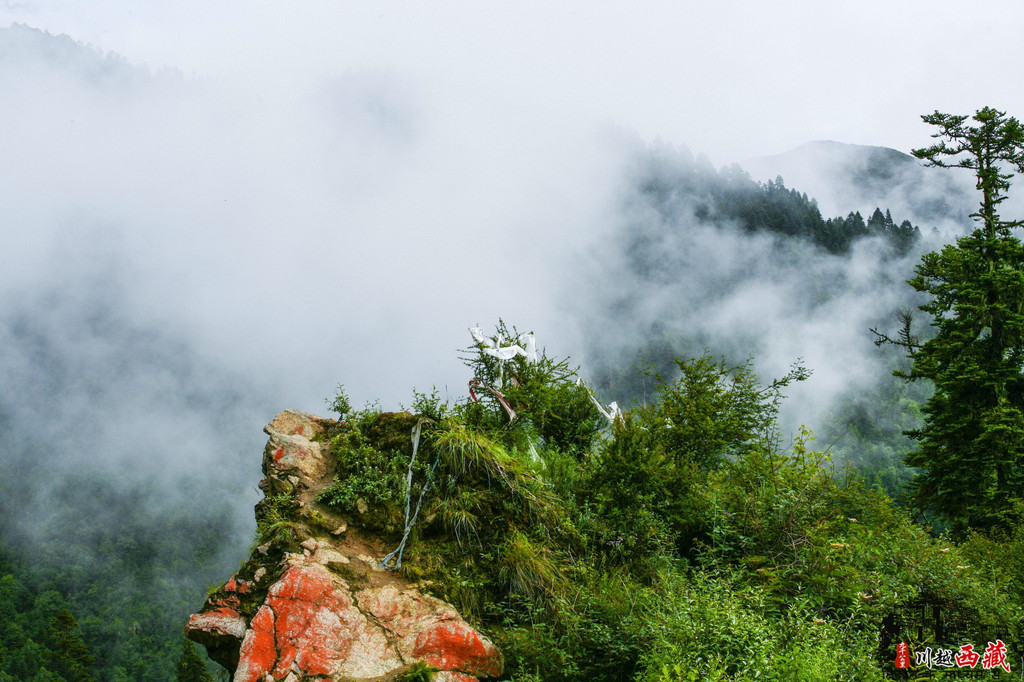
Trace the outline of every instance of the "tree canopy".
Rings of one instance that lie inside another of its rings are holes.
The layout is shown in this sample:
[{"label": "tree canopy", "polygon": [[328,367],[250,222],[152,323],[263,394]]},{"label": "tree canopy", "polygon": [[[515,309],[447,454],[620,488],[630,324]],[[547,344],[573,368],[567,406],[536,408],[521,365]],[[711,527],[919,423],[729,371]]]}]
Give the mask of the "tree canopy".
[{"label": "tree canopy", "polygon": [[977,224],[972,232],[939,251],[925,254],[908,283],[929,298],[919,309],[929,316],[934,335],[922,344],[911,332],[909,313],[897,340],[880,334],[879,342],[890,341],[907,348],[913,362],[910,371],[896,373],[909,380],[926,379],[934,383],[934,393],[924,408],[925,424],[909,434],[918,440],[918,449],[907,456],[907,463],[922,470],[910,483],[919,508],[936,513],[959,536],[971,529],[1009,527],[1014,517],[1014,503],[1024,497],[1024,247],[1012,231],[1023,223],[1005,220],[997,212],[1006,198],[1014,171],[1024,171],[1024,132],[1017,120],[987,106],[971,116],[936,113],[921,118],[938,128],[936,144],[912,152],[929,165],[974,170],[981,199],[979,208],[972,216]]}]

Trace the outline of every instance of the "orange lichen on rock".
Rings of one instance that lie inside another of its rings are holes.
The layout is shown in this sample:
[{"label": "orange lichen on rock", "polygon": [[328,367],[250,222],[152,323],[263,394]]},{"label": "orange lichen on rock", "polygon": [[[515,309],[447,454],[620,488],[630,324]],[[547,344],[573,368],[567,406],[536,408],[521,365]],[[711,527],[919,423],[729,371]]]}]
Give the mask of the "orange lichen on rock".
[{"label": "orange lichen on rock", "polygon": [[422,632],[417,636],[412,656],[442,670],[456,670],[479,676],[499,676],[503,670],[503,664],[500,654],[492,643],[484,638],[464,621],[460,619],[442,622],[431,628]]},{"label": "orange lichen on rock", "polygon": [[233,677],[233,682],[256,682],[263,679],[266,672],[273,670],[279,658],[275,637],[275,620],[273,611],[268,607],[264,606],[259,609],[253,618],[242,642],[239,657],[238,666]]}]

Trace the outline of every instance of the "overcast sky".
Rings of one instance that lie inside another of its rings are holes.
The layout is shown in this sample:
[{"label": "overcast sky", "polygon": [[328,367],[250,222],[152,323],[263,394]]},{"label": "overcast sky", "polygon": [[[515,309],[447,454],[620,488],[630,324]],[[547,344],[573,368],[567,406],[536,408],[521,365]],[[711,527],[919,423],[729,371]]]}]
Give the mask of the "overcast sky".
[{"label": "overcast sky", "polygon": [[1024,94],[1011,77],[1024,66],[1024,5],[1014,0],[992,0],[975,12],[952,0],[859,0],[855,2],[784,1],[664,2],[397,2],[393,1],[215,2],[158,2],[6,0],[0,10],[0,26],[16,22],[67,35],[156,68],[166,64],[187,74],[244,79],[262,85],[268,97],[286,97],[329,73],[371,69],[386,72],[409,84],[430,105],[443,100],[448,116],[485,117],[494,122],[488,136],[516,135],[535,126],[555,132],[609,124],[708,153],[716,165],[750,156],[777,153],[811,140],[825,139],[906,149],[919,144],[926,133],[917,116],[936,110],[966,113],[987,104],[1022,115]]},{"label": "overcast sky", "polygon": [[357,403],[380,396],[390,408],[413,388],[448,385],[454,398],[465,394],[455,350],[469,343],[466,327],[504,319],[535,330],[554,355],[575,354],[557,290],[574,257],[611,230],[624,147],[656,142],[707,154],[715,166],[783,151],[818,138],[908,150],[930,142],[920,114],[938,110],[967,113],[987,104],[1024,116],[1024,93],[1014,76],[1024,65],[1024,2],[994,1],[976,13],[950,1],[645,3],[304,1],[300,2],[162,2],[5,0],[0,7],[0,27],[23,24],[113,52],[154,74],[153,85],[142,89],[99,83],[28,54],[7,54],[0,111],[5,254],[0,254],[0,294],[75,283],[99,269],[117,269],[125,291],[117,306],[134,321],[178,336],[216,364],[279,384],[273,403],[318,411],[337,381],[348,385]]}]

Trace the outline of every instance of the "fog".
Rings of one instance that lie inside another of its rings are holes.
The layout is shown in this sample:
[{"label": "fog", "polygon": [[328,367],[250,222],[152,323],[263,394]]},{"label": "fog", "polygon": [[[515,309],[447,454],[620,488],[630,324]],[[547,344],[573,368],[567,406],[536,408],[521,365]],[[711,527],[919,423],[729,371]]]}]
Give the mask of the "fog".
[{"label": "fog", "polygon": [[[600,208],[601,184],[612,165],[603,152],[574,147],[572,138],[546,148],[554,162],[537,169],[518,148],[488,145],[419,113],[415,88],[397,77],[366,72],[332,75],[301,96],[282,103],[223,83],[163,74],[153,78],[87,50],[75,50],[63,40],[15,26],[7,40],[23,51],[7,62],[4,85],[17,105],[4,110],[5,130],[32,130],[35,134],[11,142],[3,179],[11,244],[3,286],[10,293],[42,286],[71,290],[104,259],[126,270],[121,307],[133,321],[171,332],[220,365],[281,384],[280,404],[318,410],[336,382],[343,381],[360,400],[408,397],[411,387],[450,379],[469,324],[541,310],[530,324],[550,324],[551,268]],[[68,47],[67,58],[41,59],[31,51],[41,43]]]},{"label": "fog", "polygon": [[[282,408],[320,412],[340,381],[358,405],[378,399],[386,410],[410,403],[413,387],[462,399],[468,377],[456,353],[470,342],[466,327],[504,320],[532,330],[551,355],[575,357],[586,372],[622,355],[650,330],[684,339],[680,347],[756,357],[759,370],[771,377],[801,357],[815,377],[794,393],[790,420],[814,422],[832,398],[884,375],[866,330],[906,302],[900,289],[916,254],[897,259],[869,240],[841,258],[693,219],[684,203],[676,207],[669,251],[690,254],[655,283],[634,279],[621,263],[621,234],[652,217],[631,199],[632,163],[659,145],[709,154],[711,166],[778,154],[813,139],[908,149],[930,142],[918,115],[937,109],[967,112],[988,104],[1022,114],[1024,96],[968,57],[982,41],[995,61],[1020,63],[1019,20],[948,17],[952,3],[860,3],[856,9],[821,9],[815,3],[750,4],[693,11],[662,4],[647,11],[521,5],[499,7],[447,2],[433,10],[396,3],[304,3],[299,7],[186,2],[125,9],[112,2],[5,3],[0,12],[0,205],[4,246],[0,256],[0,421],[5,427],[4,464],[33,474],[17,503],[42,506],[65,474],[107,474],[123,490],[159,483],[152,505],[176,507],[202,493],[226,500],[232,529],[225,543],[237,563],[247,544],[265,424]],[[880,205],[924,228],[939,226],[941,238],[963,228],[915,211],[920,203],[904,195],[846,196],[810,161],[790,168],[764,161],[765,177],[791,172],[820,194],[825,217]],[[631,301],[628,315],[610,314],[606,302]],[[956,33],[956,49],[927,35]],[[1020,5],[1003,2],[1005,11],[1023,19]]]},{"label": "fog", "polygon": [[9,534],[51,534],[59,529],[39,526],[66,477],[101,476],[112,494],[155,489],[145,508],[208,511],[204,497],[228,502],[224,543],[236,564],[250,537],[265,423],[286,407],[326,414],[325,402],[341,382],[358,405],[378,400],[388,410],[411,402],[413,389],[438,388],[453,399],[463,398],[469,378],[456,353],[469,343],[468,326],[504,318],[533,328],[559,354],[573,351],[558,306],[564,264],[602,214],[617,161],[615,145],[601,142],[602,130],[552,136],[526,122],[492,137],[485,126],[469,129],[458,106],[434,108],[417,83],[394,72],[369,67],[326,72],[302,88],[269,94],[246,81],[154,71],[75,40],[18,24],[0,31],[0,84],[7,97],[0,115],[5,161],[0,168],[5,245],[0,282],[0,338],[3,342],[0,417],[8,430],[1,450],[6,467],[32,473],[25,482],[8,479],[6,508],[35,511],[5,514]]}]

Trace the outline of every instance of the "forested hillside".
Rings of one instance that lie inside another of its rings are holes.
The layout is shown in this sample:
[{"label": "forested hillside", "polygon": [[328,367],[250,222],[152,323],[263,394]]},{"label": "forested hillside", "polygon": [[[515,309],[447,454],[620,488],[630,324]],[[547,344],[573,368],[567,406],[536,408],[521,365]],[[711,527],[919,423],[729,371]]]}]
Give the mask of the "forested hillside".
[{"label": "forested hillside", "polygon": [[[716,172],[705,157],[694,158],[686,149],[673,151],[653,149],[638,159],[634,181],[636,189],[631,201],[657,212],[662,221],[673,222],[683,213],[689,213],[696,222],[724,225],[734,224],[747,232],[762,231],[781,236],[806,240],[831,253],[846,253],[857,240],[870,236],[879,236],[887,240],[899,254],[908,251],[920,235],[920,229],[904,219],[897,224],[888,209],[876,208],[867,220],[857,211],[843,216],[823,217],[814,199],[798,189],[787,188],[781,176],[763,183],[756,182],[739,166],[734,164]],[[627,246],[631,255],[636,248],[639,257],[647,257],[644,264],[637,263],[637,268],[652,267],[648,253],[643,252],[643,242],[655,236],[638,231],[630,236],[634,241]],[[668,266],[663,272],[673,272]]]},{"label": "forested hillside", "polygon": [[884,147],[845,144],[833,141],[808,142],[783,154],[744,160],[741,164],[754,178],[764,181],[782,175],[791,186],[798,187],[816,199],[825,214],[841,211],[859,210],[868,214],[873,206],[888,207],[892,212],[922,226],[968,224],[973,202],[971,178],[961,177],[925,167],[909,153]]},{"label": "forested hillside", "polygon": [[[587,346],[586,365],[603,391],[626,405],[651,396],[652,385],[637,368],[648,365],[665,374],[672,371],[674,358],[709,353],[738,362],[751,358],[762,377],[782,372],[798,357],[816,374],[783,411],[783,429],[792,434],[803,422],[814,427],[838,462],[858,467],[897,497],[911,472],[901,462],[910,442],[901,432],[918,424],[919,406],[929,395],[927,386],[893,383],[890,371],[905,361],[893,350],[875,348],[869,328],[887,325],[897,313],[919,303],[906,284],[918,254],[939,242],[931,224],[920,227],[880,205],[865,217],[858,212],[824,218],[812,197],[786,186],[782,178],[758,184],[736,165],[718,170],[686,150],[657,145],[637,148],[620,200],[615,229],[593,253],[593,261],[574,293],[576,305],[596,312],[580,320]],[[906,173],[904,155],[893,152],[894,178]],[[860,198],[873,195],[862,179],[850,192]],[[916,215],[930,215],[931,203],[913,206]],[[884,165],[876,158],[868,165],[881,171]],[[858,166],[855,149],[847,164]],[[961,201],[960,195],[951,192],[947,201]]]},{"label": "forested hillside", "polygon": [[[95,290],[114,286],[109,270],[76,291],[51,291],[39,298],[27,295],[7,305],[0,318],[4,351],[0,364],[6,382],[0,397],[0,430],[6,474],[0,478],[0,552],[12,591],[5,594],[3,607],[18,614],[1,638],[0,670],[19,680],[81,679],[64,668],[48,665],[46,656],[29,656],[29,650],[49,651],[54,645],[50,619],[62,608],[78,621],[72,630],[90,650],[92,680],[175,680],[175,665],[182,653],[182,623],[211,584],[237,564],[252,529],[245,492],[232,482],[258,473],[259,426],[251,436],[238,435],[252,405],[232,388],[240,383],[200,361],[175,339],[129,321],[122,310]],[[143,439],[133,426],[144,414],[147,425]],[[164,469],[160,461],[176,463]]]}]

